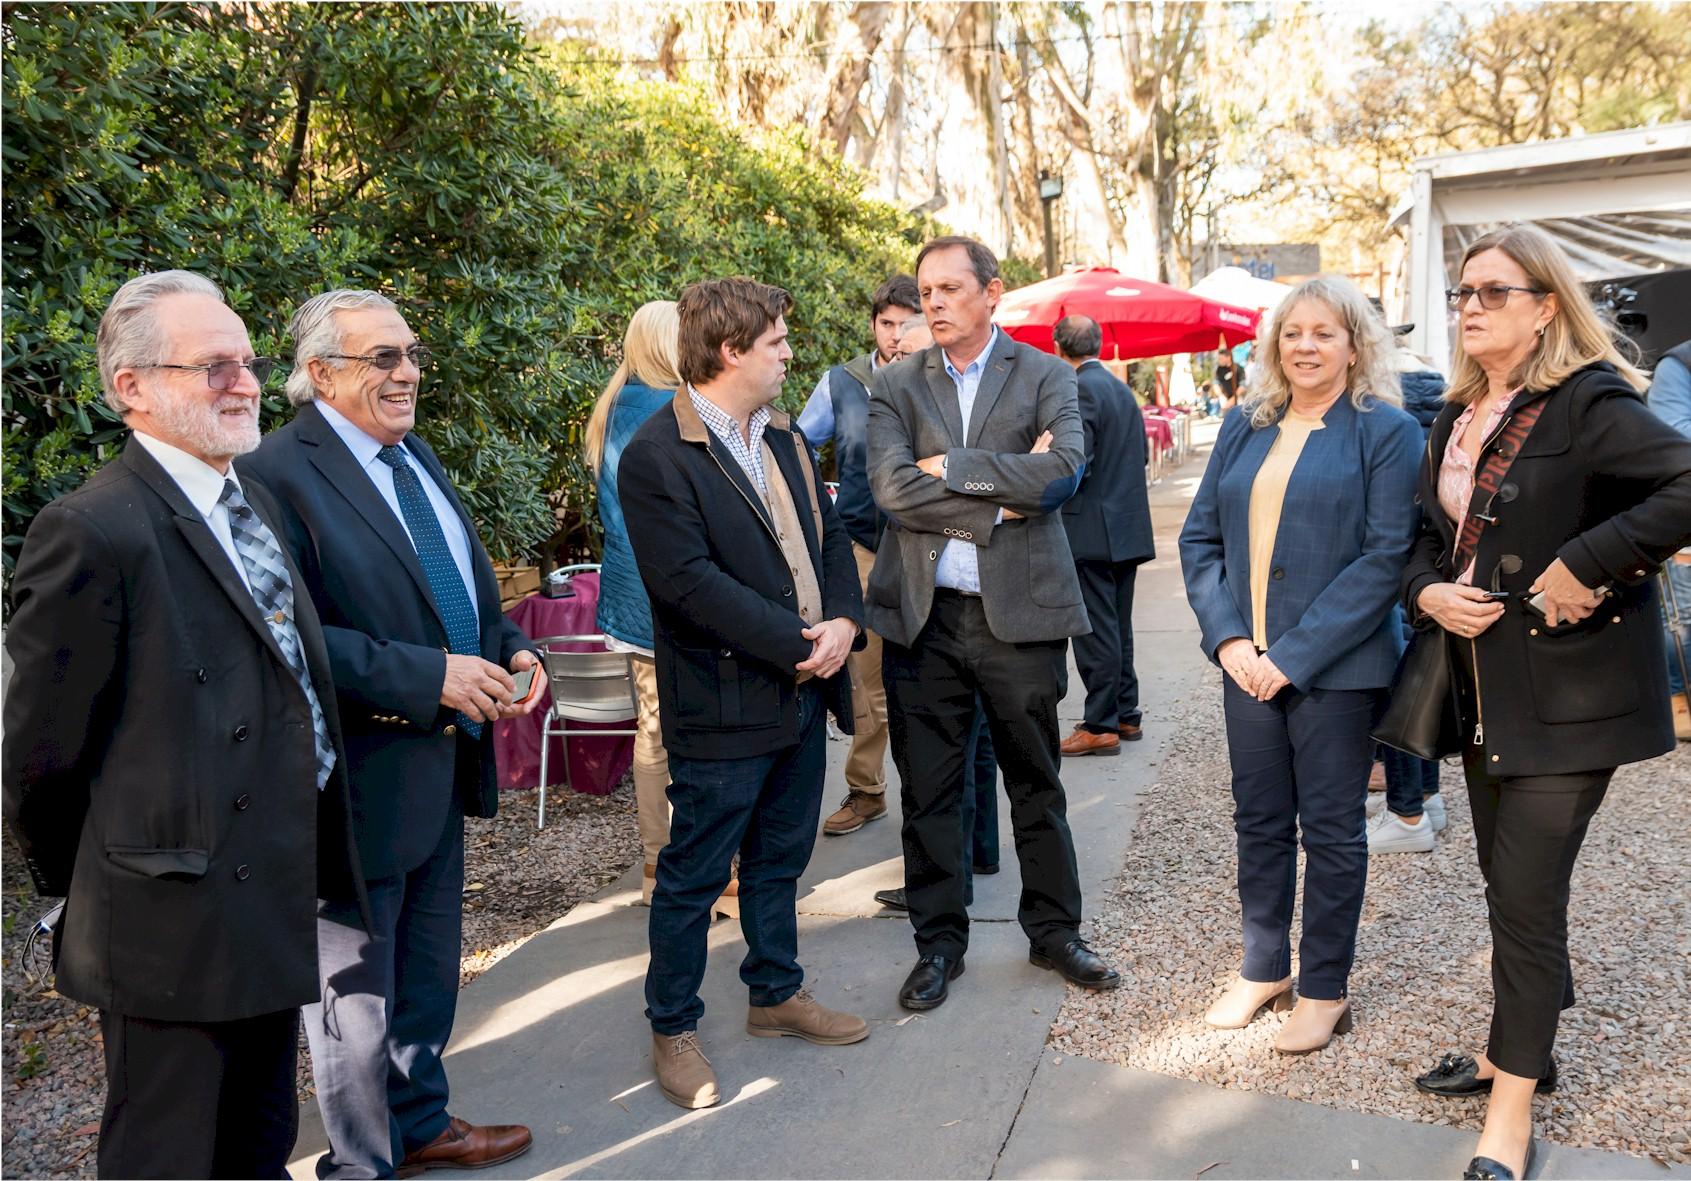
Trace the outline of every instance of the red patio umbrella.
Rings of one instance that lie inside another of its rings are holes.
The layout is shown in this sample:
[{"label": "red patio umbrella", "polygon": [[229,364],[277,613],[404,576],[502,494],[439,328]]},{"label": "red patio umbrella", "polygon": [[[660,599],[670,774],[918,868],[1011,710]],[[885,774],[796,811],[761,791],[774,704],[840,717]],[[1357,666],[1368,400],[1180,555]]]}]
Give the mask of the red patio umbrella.
[{"label": "red patio umbrella", "polygon": [[1054,353],[1053,326],[1068,314],[1084,314],[1098,322],[1103,332],[1102,356],[1106,359],[1144,358],[1176,353],[1207,351],[1254,339],[1260,312],[1222,303],[1164,284],[1124,276],[1114,268],[1094,267],[1073,271],[1005,293],[998,307],[994,320],[1011,338]]}]

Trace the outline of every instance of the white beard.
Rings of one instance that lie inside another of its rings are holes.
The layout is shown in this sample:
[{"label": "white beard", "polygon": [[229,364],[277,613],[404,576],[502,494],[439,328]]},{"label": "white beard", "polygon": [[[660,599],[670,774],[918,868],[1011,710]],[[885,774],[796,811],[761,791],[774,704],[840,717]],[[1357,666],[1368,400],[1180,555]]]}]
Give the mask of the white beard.
[{"label": "white beard", "polygon": [[[184,449],[213,460],[227,460],[251,452],[259,445],[261,437],[257,418],[258,402],[241,396],[226,393],[214,404],[209,405],[199,398],[178,396],[162,386],[155,390],[152,419]],[[233,408],[238,402],[246,412],[239,417],[222,413],[224,408]]]}]

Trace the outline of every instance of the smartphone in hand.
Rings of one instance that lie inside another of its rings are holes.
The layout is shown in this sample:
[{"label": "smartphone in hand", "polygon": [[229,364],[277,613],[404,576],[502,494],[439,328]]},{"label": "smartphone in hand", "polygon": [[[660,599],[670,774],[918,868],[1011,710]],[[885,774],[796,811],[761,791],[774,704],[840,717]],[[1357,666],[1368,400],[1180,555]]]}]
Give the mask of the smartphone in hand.
[{"label": "smartphone in hand", "polygon": [[512,705],[521,705],[526,703],[535,690],[535,682],[541,665],[537,664],[521,672],[513,673],[514,686],[511,699]]}]

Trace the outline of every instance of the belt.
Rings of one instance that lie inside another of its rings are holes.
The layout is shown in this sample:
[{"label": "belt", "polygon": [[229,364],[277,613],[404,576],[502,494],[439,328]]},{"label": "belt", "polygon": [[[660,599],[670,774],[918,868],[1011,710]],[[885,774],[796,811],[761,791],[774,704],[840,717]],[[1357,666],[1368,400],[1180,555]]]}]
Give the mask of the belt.
[{"label": "belt", "polygon": [[979,592],[971,592],[949,587],[935,586],[934,591],[935,597],[946,596],[973,599],[980,599],[983,595]]}]

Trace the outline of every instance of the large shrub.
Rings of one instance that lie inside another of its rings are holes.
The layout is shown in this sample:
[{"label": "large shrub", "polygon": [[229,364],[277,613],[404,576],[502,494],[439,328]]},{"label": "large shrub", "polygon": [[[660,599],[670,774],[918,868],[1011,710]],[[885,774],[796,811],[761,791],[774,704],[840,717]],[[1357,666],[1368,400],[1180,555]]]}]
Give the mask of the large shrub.
[{"label": "large shrub", "polygon": [[[118,284],[139,271],[183,265],[221,282],[263,354],[280,352],[287,315],[305,296],[334,285],[374,287],[390,294],[438,359],[425,381],[420,431],[440,452],[496,556],[532,555],[558,534],[575,549],[591,545],[591,487],[577,453],[580,424],[613,363],[626,317],[645,299],[672,297],[691,279],[740,271],[793,289],[795,360],[787,397],[800,399],[826,366],[866,347],[867,296],[890,269],[906,266],[922,226],[863,197],[857,174],[809,155],[795,138],[753,143],[725,125],[691,91],[619,82],[610,71],[560,67],[527,45],[520,26],[494,5],[37,5],[4,8],[4,552],[8,572],[32,515],[110,457],[124,430],[100,397],[92,343],[99,316]],[[289,414],[277,388],[266,394],[267,426]]]}]

